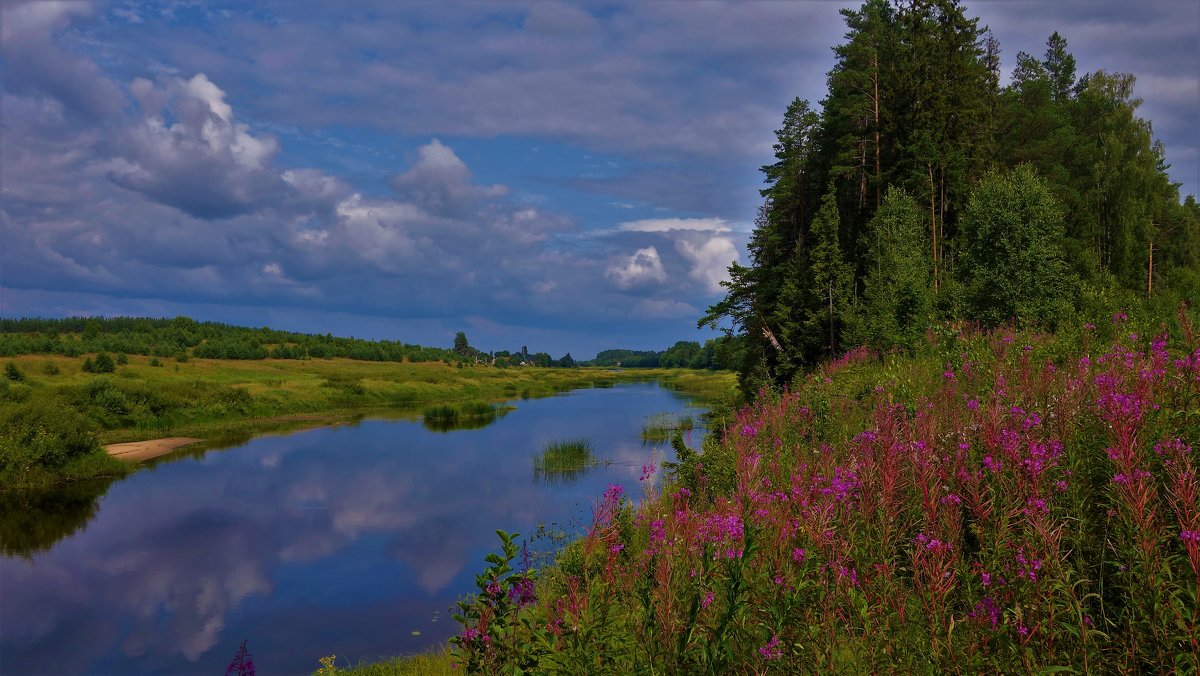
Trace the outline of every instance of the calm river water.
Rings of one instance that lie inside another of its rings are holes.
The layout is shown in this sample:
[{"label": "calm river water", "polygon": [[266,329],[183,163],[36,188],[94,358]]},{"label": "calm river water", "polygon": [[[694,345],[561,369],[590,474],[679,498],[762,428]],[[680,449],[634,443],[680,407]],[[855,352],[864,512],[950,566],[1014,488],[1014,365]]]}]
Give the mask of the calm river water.
[{"label": "calm river water", "polygon": [[[644,446],[639,435],[646,417],[661,412],[695,416],[686,399],[652,383],[575,391],[551,398],[515,402],[517,409],[482,429],[435,432],[416,421],[367,420],[357,424],[256,438],[241,446],[158,464],[110,486],[78,486],[64,494],[0,505],[0,672],[7,674],[141,673],[220,674],[245,638],[260,673],[312,673],[323,655],[338,654],[338,663],[417,651],[444,641],[457,630],[448,609],[471,590],[485,554],[498,549],[497,527],[529,535],[541,521],[577,534],[592,502],[610,482],[622,483],[629,495],[640,496],[639,476],[653,446]],[[531,458],[548,442],[578,437],[589,439],[597,456],[614,462],[565,482],[534,481]]]}]

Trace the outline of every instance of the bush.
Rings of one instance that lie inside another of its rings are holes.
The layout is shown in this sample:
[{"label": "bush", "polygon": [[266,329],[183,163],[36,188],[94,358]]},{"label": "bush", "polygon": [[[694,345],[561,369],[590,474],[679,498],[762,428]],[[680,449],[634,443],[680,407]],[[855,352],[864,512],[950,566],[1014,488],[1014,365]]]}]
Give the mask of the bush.
[{"label": "bush", "polygon": [[116,365],[128,365],[129,361],[127,355],[123,352],[118,352],[116,359]]},{"label": "bush", "polygon": [[59,366],[55,362],[49,361],[44,364],[42,371],[46,375],[58,375],[60,372]]},{"label": "bush", "polygon": [[65,402],[54,398],[47,398],[23,403],[6,414],[0,421],[0,474],[21,473],[34,467],[57,468],[77,457],[100,450],[93,424],[77,410]]},{"label": "bush", "polygon": [[23,371],[19,368],[15,362],[10,361],[6,363],[5,372],[5,377],[10,381],[19,382],[23,382],[26,380],[26,376]]},{"label": "bush", "polygon": [[149,362],[150,367],[160,367],[163,365],[157,357],[152,357]]},{"label": "bush", "polygon": [[[103,352],[98,353],[93,363],[91,372],[99,374],[114,373],[116,365],[109,353]],[[89,370],[86,367],[87,362],[85,362],[85,371]]]}]

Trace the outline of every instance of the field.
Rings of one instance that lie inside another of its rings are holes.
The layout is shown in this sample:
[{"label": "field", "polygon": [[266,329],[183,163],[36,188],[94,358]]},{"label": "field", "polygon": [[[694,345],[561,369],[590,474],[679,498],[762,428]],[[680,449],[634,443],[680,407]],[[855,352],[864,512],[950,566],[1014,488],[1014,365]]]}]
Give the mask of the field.
[{"label": "field", "polygon": [[71,478],[120,474],[125,469],[98,454],[96,445],[168,436],[243,437],[259,431],[319,425],[361,415],[416,415],[435,404],[455,410],[455,420],[429,420],[436,425],[486,424],[490,418],[479,413],[500,401],[547,396],[581,387],[604,386],[632,380],[659,380],[682,391],[704,394],[732,390],[733,374],[660,369],[655,370],[555,369],[528,367],[451,366],[441,362],[402,363],[357,361],[346,359],[278,360],[178,360],[131,355],[110,374],[87,373],[81,368],[90,355],[75,357],[42,355],[14,357],[6,361],[6,377],[0,382],[0,485],[13,488]]},{"label": "field", "polygon": [[[549,568],[529,571],[519,562],[519,539],[501,532],[503,551],[488,558],[476,597],[460,604],[461,634],[453,640],[455,660],[468,672],[665,673],[1196,673],[1200,666],[1200,458],[1200,337],[1186,324],[1172,335],[1161,325],[1135,325],[1119,313],[1108,327],[1085,326],[1053,336],[947,327],[932,332],[914,354],[852,351],[779,392],[765,391],[697,455],[682,458],[664,492],[614,485],[594,504],[592,525]],[[645,495],[638,508],[629,499],[630,490]]]}]

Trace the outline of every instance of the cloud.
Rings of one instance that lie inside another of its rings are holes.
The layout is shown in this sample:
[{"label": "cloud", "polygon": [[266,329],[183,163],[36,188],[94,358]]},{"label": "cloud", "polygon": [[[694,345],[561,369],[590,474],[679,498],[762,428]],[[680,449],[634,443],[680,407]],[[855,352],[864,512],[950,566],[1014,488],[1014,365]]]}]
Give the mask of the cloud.
[{"label": "cloud", "polygon": [[392,179],[389,184],[398,193],[431,214],[452,217],[465,215],[479,200],[504,196],[508,191],[501,185],[481,186],[472,184],[472,175],[466,164],[448,147],[435,138],[428,144],[419,148],[417,161],[413,167]]},{"label": "cloud", "polygon": [[715,294],[724,292],[720,282],[729,280],[728,268],[731,263],[738,260],[738,252],[734,243],[729,237],[712,237],[703,240],[693,239],[680,239],[676,241],[676,249],[692,265],[688,276],[702,284],[708,293]]},{"label": "cloud", "polygon": [[130,89],[142,104],[143,116],[139,123],[127,130],[119,147],[119,155],[106,164],[106,176],[116,184],[203,219],[226,218],[255,210],[280,197],[287,184],[271,164],[280,147],[273,137],[252,135],[247,124],[235,121],[232,108],[225,100],[225,93],[201,72],[189,79],[171,78],[159,87],[143,79],[135,80]]},{"label": "cloud", "polygon": [[607,268],[605,276],[620,289],[625,290],[665,282],[668,278],[657,250],[653,245],[636,251],[631,255],[619,259]]},{"label": "cloud", "polygon": [[648,219],[625,222],[618,225],[618,230],[626,232],[662,232],[685,231],[728,232],[732,229],[725,220],[720,218],[663,218],[659,219]]},{"label": "cloud", "polygon": [[120,111],[125,105],[124,96],[115,84],[103,76],[95,63],[61,48],[53,38],[70,26],[73,20],[92,16],[92,7],[88,2],[32,1],[0,4],[0,54],[4,62],[4,90],[15,94],[29,96],[45,95],[54,98],[68,115],[89,120],[98,120]]}]

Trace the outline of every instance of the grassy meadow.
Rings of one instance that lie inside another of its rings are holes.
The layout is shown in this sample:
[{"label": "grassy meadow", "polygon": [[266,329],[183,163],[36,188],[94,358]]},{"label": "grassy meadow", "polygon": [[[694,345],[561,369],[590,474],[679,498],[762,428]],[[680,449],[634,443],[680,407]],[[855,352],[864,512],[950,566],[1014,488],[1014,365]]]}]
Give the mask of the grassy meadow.
[{"label": "grassy meadow", "polygon": [[536,571],[521,563],[518,536],[500,532],[502,551],[488,556],[476,596],[460,604],[461,633],[452,640],[454,661],[467,673],[1197,673],[1200,651],[1200,334],[1182,316],[1182,327],[1118,315],[1107,326],[1064,329],[1056,335],[942,326],[910,353],[854,349],[777,391],[765,390],[726,427],[706,438],[702,453],[679,459],[662,491],[614,485],[595,501],[590,526],[547,567]]},{"label": "grassy meadow", "polygon": [[496,402],[553,395],[568,390],[635,380],[658,380],[681,391],[702,396],[732,391],[733,374],[662,369],[630,371],[583,368],[561,369],[448,365],[442,362],[379,362],[344,359],[180,360],[137,355],[119,356],[113,373],[93,374],[82,367],[96,355],[67,356],[43,354],[17,356],[5,360],[5,377],[0,380],[0,490],[96,476],[118,476],[129,470],[100,451],[99,445],[169,436],[212,438],[331,423],[354,416],[432,412],[427,425],[440,430],[487,423],[505,411]]}]

